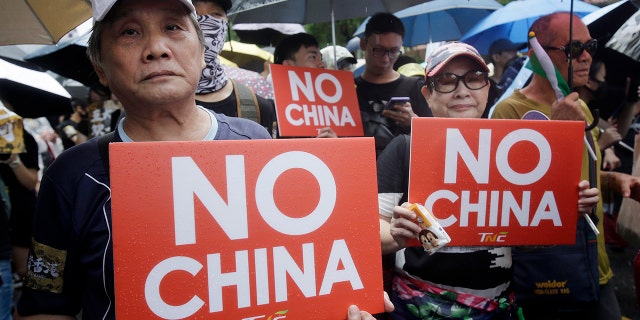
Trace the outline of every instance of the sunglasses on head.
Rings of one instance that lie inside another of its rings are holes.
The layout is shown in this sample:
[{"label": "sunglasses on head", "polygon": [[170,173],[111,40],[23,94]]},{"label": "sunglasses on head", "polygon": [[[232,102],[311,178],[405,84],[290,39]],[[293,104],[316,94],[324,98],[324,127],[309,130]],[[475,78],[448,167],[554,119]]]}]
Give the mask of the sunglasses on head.
[{"label": "sunglasses on head", "polygon": [[581,56],[585,50],[592,56],[597,52],[598,46],[598,42],[596,39],[592,39],[584,43],[575,40],[564,46],[560,47],[547,46],[543,46],[544,49],[549,50],[559,50],[564,51],[568,59],[570,55],[573,60]]}]

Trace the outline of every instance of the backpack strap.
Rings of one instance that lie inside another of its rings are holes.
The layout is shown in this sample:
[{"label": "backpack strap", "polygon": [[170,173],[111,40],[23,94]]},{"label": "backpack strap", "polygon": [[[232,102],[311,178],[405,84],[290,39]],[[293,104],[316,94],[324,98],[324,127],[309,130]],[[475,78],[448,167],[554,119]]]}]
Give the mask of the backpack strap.
[{"label": "backpack strap", "polygon": [[110,170],[109,161],[109,143],[114,142],[115,138],[115,132],[113,131],[109,133],[104,135],[103,135],[98,138],[98,146],[101,158],[105,169],[108,174]]},{"label": "backpack strap", "polygon": [[251,120],[260,124],[260,111],[256,95],[251,88],[240,83],[233,79],[231,79],[233,86],[236,98],[237,106],[237,113],[239,118],[243,118]]}]

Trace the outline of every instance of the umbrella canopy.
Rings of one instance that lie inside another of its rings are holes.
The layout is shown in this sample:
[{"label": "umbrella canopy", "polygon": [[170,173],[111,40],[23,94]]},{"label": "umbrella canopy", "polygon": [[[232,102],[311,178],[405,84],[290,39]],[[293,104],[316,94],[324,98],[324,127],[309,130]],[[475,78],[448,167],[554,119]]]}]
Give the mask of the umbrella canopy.
[{"label": "umbrella canopy", "polygon": [[12,106],[15,112],[19,115],[26,118],[36,118],[44,116],[59,115],[71,112],[70,99],[69,93],[51,76],[44,72],[38,71],[26,67],[27,63],[8,59],[0,59],[0,98]]},{"label": "umbrella canopy", "polygon": [[234,24],[232,28],[238,36],[241,42],[246,43],[255,44],[261,46],[276,46],[282,38],[288,35],[306,32],[303,26],[299,24],[289,23],[241,23],[239,24]]},{"label": "umbrella canopy", "polygon": [[254,44],[250,44],[234,41],[229,41],[224,43],[223,50],[219,55],[238,65],[239,67],[257,72],[261,72],[264,68],[264,61],[273,61],[273,54],[267,51],[262,49]]},{"label": "umbrella canopy", "polygon": [[0,29],[2,32],[0,35],[0,45],[19,44],[53,44],[57,42],[67,33],[92,17],[91,7],[86,0],[4,0],[0,2]]},{"label": "umbrella canopy", "polygon": [[86,33],[85,35],[64,41],[62,41],[56,45],[48,45],[25,56],[24,59],[43,68],[51,71],[64,77],[75,80],[87,86],[90,86],[98,82],[98,78],[86,53],[89,38],[92,33]]},{"label": "umbrella canopy", "polygon": [[[588,26],[591,36],[599,41],[599,48],[595,58],[605,62],[607,71],[607,81],[621,85],[626,85],[626,78],[629,76],[633,78],[640,74],[640,63],[638,57],[632,58],[634,45],[636,54],[640,47],[638,33],[633,36],[615,37],[620,30],[625,30],[625,23],[632,23],[628,21],[638,21],[638,14],[640,6],[640,0],[622,0],[604,7],[582,18],[582,21]],[[632,50],[627,54],[620,49],[627,47]]]},{"label": "umbrella canopy", "polygon": [[489,47],[493,41],[502,38],[506,38],[515,43],[527,43],[527,38],[528,30],[535,20],[544,15],[559,11],[565,11],[569,13],[572,1],[574,4],[574,13],[581,18],[591,12],[598,10],[599,7],[577,0],[525,0],[521,1],[512,1],[502,8],[495,11],[480,21],[459,40],[474,46],[481,54],[488,54]]},{"label": "umbrella canopy", "polygon": [[223,68],[228,78],[238,81],[240,83],[252,88],[255,93],[260,96],[267,99],[273,99],[273,88],[270,82],[265,79],[262,75],[256,72],[240,68],[223,65]]},{"label": "umbrella canopy", "polygon": [[616,32],[606,44],[606,47],[613,49],[631,58],[636,61],[640,61],[640,12],[636,11]]},{"label": "umbrella canopy", "polygon": [[[395,12],[411,6],[424,2],[424,0],[355,0],[347,1],[327,0],[289,0],[285,1],[253,0],[247,0],[238,2],[229,14],[230,20],[236,23],[296,23],[303,24],[325,22],[331,21],[333,14],[333,19],[338,20],[361,17],[365,17],[377,12]],[[263,5],[263,3],[271,3],[267,5]]]},{"label": "umbrella canopy", "polygon": [[[453,40],[459,39],[478,22],[496,10],[503,7],[500,3],[494,0],[434,0],[398,11],[394,15],[401,19],[405,27],[406,32],[403,41],[404,46],[414,46],[433,42]],[[354,34],[355,36],[362,37],[368,20],[368,17],[359,27]]]}]

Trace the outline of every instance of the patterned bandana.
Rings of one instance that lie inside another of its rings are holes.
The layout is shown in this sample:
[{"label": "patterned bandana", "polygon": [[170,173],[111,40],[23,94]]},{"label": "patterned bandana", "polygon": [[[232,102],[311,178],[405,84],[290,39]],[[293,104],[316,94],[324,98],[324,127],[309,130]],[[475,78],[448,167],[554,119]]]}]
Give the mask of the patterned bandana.
[{"label": "patterned bandana", "polygon": [[209,15],[198,16],[198,21],[204,34],[205,44],[205,48],[204,57],[206,66],[202,71],[201,77],[196,92],[198,94],[204,94],[217,91],[226,85],[227,81],[227,77],[223,69],[218,56],[222,50],[226,36],[228,26],[226,20],[219,19]]}]

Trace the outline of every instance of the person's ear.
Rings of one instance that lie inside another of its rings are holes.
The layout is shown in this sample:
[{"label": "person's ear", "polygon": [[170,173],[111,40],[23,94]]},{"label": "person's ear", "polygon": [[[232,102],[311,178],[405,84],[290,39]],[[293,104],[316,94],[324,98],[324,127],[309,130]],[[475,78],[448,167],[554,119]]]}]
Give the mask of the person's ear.
[{"label": "person's ear", "polygon": [[95,64],[93,64],[94,69],[99,79],[99,81],[103,86],[108,87],[108,81],[105,74],[104,70],[99,66]]},{"label": "person's ear", "polygon": [[284,59],[286,60],[283,60],[282,65],[287,66],[295,66],[295,64],[292,60],[288,59]]},{"label": "person's ear", "polygon": [[367,43],[365,38],[361,38],[360,41],[360,48],[363,52],[364,50],[365,52],[366,46]]},{"label": "person's ear", "polygon": [[431,91],[429,89],[426,84],[421,88],[421,92],[427,102],[428,103],[430,99],[431,95]]}]

